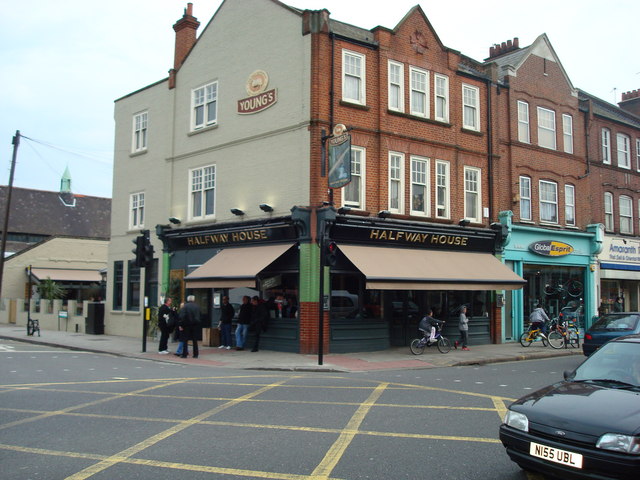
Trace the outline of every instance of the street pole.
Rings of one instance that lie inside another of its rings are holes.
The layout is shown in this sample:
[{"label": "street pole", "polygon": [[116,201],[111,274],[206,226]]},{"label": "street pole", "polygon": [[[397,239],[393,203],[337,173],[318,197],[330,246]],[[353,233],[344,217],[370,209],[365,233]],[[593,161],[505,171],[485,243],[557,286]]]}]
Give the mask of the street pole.
[{"label": "street pole", "polygon": [[2,234],[2,239],[0,249],[0,296],[2,291],[3,272],[4,266],[4,260],[6,248],[6,243],[8,232],[8,226],[13,183],[17,153],[20,142],[20,132],[18,129],[12,140],[13,146],[13,152],[10,170],[10,174],[7,192],[6,201],[5,213]]}]

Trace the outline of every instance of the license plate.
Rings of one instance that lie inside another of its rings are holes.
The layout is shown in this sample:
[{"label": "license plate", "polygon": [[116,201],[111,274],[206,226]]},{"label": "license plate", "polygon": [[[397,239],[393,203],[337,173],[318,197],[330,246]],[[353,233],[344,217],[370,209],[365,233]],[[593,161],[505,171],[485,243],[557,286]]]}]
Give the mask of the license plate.
[{"label": "license plate", "polygon": [[581,454],[566,451],[532,442],[530,442],[530,455],[564,465],[570,466],[581,470],[583,458]]}]

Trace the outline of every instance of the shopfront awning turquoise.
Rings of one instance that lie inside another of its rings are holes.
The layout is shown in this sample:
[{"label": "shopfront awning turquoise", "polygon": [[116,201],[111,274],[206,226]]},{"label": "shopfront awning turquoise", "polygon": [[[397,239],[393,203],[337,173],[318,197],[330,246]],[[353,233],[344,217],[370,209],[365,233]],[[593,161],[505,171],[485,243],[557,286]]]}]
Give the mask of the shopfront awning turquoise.
[{"label": "shopfront awning turquoise", "polygon": [[339,248],[350,261],[366,276],[366,289],[395,290],[513,290],[521,288],[526,282],[490,253],[485,253],[377,247],[338,244]]}]

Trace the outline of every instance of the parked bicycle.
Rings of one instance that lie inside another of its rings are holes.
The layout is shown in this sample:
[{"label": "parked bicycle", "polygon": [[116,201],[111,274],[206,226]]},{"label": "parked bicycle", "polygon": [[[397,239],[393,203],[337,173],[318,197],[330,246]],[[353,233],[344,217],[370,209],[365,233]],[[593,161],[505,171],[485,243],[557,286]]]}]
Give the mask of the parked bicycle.
[{"label": "parked bicycle", "polygon": [[566,348],[570,346],[577,349],[580,345],[579,327],[574,323],[568,323],[564,321],[558,321],[558,319],[554,319],[551,324],[549,331],[548,340],[550,346],[555,349]]},{"label": "parked bicycle", "polygon": [[410,350],[415,355],[420,355],[424,352],[425,348],[431,347],[433,345],[437,346],[439,351],[444,354],[448,353],[451,349],[451,343],[446,337],[442,336],[438,328],[435,335],[435,341],[432,343],[429,342],[430,337],[430,333],[422,329],[419,329],[423,336],[422,338],[416,338],[410,342]]},{"label": "parked bicycle", "polygon": [[521,335],[519,340],[522,346],[527,347],[529,346],[534,342],[542,341],[543,346],[547,347],[547,338],[540,328],[533,328],[529,327],[529,330],[525,332]]},{"label": "parked bicycle", "polygon": [[39,320],[37,319],[33,319],[29,318],[27,322],[27,335],[29,336],[33,336],[37,330],[38,336],[42,336],[40,334]]}]

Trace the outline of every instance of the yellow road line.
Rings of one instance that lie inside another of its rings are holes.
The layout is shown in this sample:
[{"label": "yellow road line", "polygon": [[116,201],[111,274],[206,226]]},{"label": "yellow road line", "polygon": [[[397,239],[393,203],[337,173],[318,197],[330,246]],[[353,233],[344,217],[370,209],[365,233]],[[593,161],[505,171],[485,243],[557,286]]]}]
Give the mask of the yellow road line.
[{"label": "yellow road line", "polygon": [[503,399],[499,397],[493,397],[492,399],[496,410],[501,420],[503,420],[507,412],[507,407],[506,407]]},{"label": "yellow road line", "polygon": [[103,471],[110,467],[127,459],[145,449],[195,424],[199,423],[206,418],[245,401],[245,400],[261,394],[268,390],[276,387],[287,381],[287,378],[263,387],[255,391],[216,407],[189,419],[182,421],[166,430],[150,437],[145,440],[103,460],[73,475],[67,477],[67,480],[83,480]]},{"label": "yellow road line", "polygon": [[385,390],[388,384],[382,383],[377,386],[365,402],[360,405],[338,438],[331,447],[321,462],[312,473],[312,477],[320,479],[326,479],[339,461],[357,433],[359,428],[368,412]]}]

